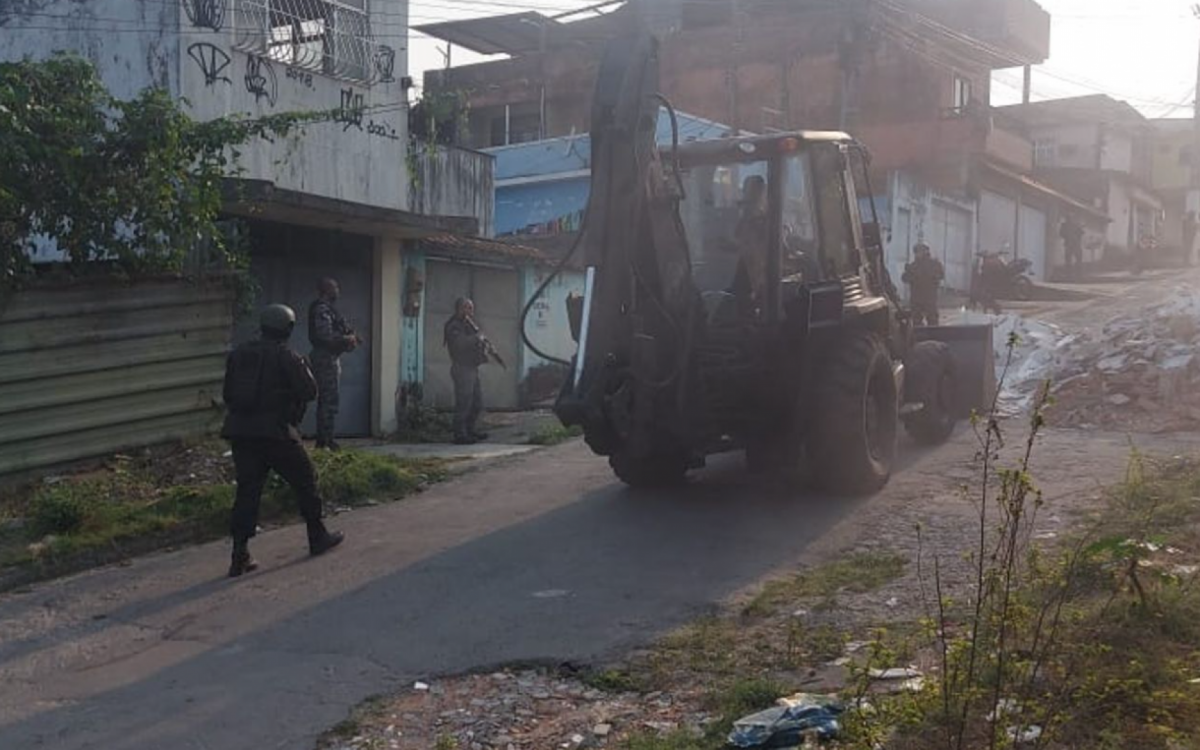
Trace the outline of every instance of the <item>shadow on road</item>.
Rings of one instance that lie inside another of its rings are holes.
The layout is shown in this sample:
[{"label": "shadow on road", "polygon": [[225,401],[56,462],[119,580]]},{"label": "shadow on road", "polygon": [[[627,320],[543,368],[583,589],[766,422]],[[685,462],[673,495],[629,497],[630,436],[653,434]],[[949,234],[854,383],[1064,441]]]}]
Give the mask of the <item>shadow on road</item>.
[{"label": "shadow on road", "polygon": [[[305,748],[315,735],[345,717],[347,708],[373,694],[401,688],[411,679],[459,672],[514,661],[567,660],[585,663],[654,638],[779,568],[795,562],[807,544],[866,501],[812,494],[790,483],[748,476],[739,456],[718,457],[685,488],[655,493],[632,491],[614,483],[584,493],[573,502],[376,578],[356,589],[321,602],[228,644],[206,645],[203,653],[72,705],[58,706],[0,729],[0,747],[107,748]],[[182,598],[202,595],[215,581],[113,614],[114,620],[177,604]],[[902,467],[918,462],[924,453],[908,446],[902,453]],[[24,653],[3,649],[5,660]],[[43,634],[36,645],[47,648],[49,638]],[[540,492],[532,482],[523,491]],[[336,552],[326,564],[339,564]]]}]

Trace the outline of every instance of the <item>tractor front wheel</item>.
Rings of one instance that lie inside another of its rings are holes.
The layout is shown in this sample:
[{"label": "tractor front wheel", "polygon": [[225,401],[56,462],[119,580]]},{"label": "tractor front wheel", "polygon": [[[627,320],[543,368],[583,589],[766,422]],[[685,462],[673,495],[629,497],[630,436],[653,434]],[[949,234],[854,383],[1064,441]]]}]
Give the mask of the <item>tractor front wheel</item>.
[{"label": "tractor front wheel", "polygon": [[826,365],[813,395],[814,422],[806,440],[813,476],[823,489],[837,494],[848,495],[870,494],[882,488],[889,480],[895,458],[898,421],[898,395],[889,352],[878,335],[864,331],[852,333],[831,347]]}]

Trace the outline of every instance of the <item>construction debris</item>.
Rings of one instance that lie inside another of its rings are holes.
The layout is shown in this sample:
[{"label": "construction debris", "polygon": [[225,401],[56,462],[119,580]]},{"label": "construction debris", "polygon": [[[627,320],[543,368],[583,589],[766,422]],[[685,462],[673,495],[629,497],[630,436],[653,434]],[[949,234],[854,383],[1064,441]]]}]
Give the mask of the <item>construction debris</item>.
[{"label": "construction debris", "polygon": [[781,705],[753,714],[736,721],[727,741],[730,746],[738,748],[762,748],[793,747],[811,738],[825,740],[835,738],[840,731],[838,718],[844,711],[844,706],[834,697],[808,694],[798,694],[780,701]]},{"label": "construction debris", "polygon": [[[1067,334],[1054,325],[1009,315],[991,317],[996,330],[997,374],[1005,378],[999,401],[1003,415],[1027,411],[1043,384],[1049,381],[1054,402],[1047,412],[1047,421],[1054,426],[1129,430],[1139,432],[1173,432],[1200,428],[1200,357],[1196,357],[1200,336],[1200,291],[1181,286],[1164,301],[1111,319],[1097,331]],[[1016,338],[1009,363],[1008,341],[1014,333]]]}]

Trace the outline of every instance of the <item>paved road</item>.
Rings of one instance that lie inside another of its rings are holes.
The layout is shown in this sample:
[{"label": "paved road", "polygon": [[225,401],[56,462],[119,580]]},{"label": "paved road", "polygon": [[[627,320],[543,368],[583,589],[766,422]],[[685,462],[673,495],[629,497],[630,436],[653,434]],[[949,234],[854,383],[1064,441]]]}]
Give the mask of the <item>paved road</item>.
[{"label": "paved road", "polygon": [[[423,678],[518,660],[593,660],[625,649],[690,618],[782,566],[795,564],[813,540],[832,548],[852,539],[866,521],[907,524],[903,514],[934,514],[951,527],[960,525],[937,504],[961,503],[954,489],[973,450],[968,438],[930,453],[904,452],[904,469],[885,492],[869,500],[837,501],[745,476],[739,459],[720,460],[683,491],[646,495],[615,485],[604,464],[575,442],[467,475],[406,502],[341,516],[335,525],[348,531],[349,543],[325,559],[307,560],[299,526],[270,532],[255,540],[262,571],[233,583],[223,578],[228,547],[214,544],[158,555],[0,597],[0,748],[261,750],[310,748],[315,737],[367,697]],[[1126,445],[1121,437],[1056,437],[1060,445],[1099,468],[1049,476],[1049,493],[1069,491],[1118,473]]]}]

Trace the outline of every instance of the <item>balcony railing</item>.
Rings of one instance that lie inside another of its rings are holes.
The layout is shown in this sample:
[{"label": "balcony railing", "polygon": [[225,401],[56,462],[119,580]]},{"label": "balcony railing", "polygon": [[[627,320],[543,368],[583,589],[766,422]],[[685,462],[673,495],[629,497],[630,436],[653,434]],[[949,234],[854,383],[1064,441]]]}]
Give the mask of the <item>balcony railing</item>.
[{"label": "balcony railing", "polygon": [[234,9],[235,48],[288,65],[334,77],[369,83],[394,81],[395,51],[391,47],[377,44],[372,37],[370,19],[364,0],[235,0]]}]

